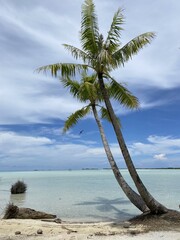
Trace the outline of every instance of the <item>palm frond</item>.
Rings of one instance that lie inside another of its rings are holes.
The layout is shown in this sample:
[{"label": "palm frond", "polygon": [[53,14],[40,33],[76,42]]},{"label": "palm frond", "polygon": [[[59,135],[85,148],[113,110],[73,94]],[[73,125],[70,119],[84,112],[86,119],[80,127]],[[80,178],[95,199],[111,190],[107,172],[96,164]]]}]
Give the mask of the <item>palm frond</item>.
[{"label": "palm frond", "polygon": [[77,48],[71,45],[65,44],[62,45],[66,48],[64,49],[66,49],[70,52],[75,59],[82,59],[84,63],[89,63],[90,59],[90,56],[85,52],[80,49]]},{"label": "palm frond", "polygon": [[104,69],[106,65],[107,66],[111,65],[113,58],[112,60],[112,55],[110,54],[109,53],[108,49],[103,48],[103,50],[102,48],[99,54],[97,60],[98,58],[99,63],[102,63],[100,64],[104,66]]},{"label": "palm frond", "polygon": [[115,64],[114,68],[120,65],[124,65],[124,63],[128,61],[134,55],[138,53],[142,48],[148,44],[150,44],[152,40],[155,36],[155,33],[151,32],[147,32],[147,33],[142,34],[136,37],[130,41],[121,48],[118,50],[113,54],[113,57]]},{"label": "palm frond", "polygon": [[86,72],[82,72],[81,77],[82,75],[81,81],[83,82],[87,82],[87,81],[93,84],[93,82],[94,84],[97,78],[97,74],[98,73],[94,72],[89,75],[88,76]]},{"label": "palm frond", "polygon": [[113,20],[111,24],[110,31],[109,29],[108,35],[106,40],[105,45],[111,52],[112,53],[117,50],[118,46],[119,48],[121,32],[124,29],[120,26],[124,23],[124,17],[122,13],[122,9],[118,9],[118,10],[114,15]]},{"label": "palm frond", "polygon": [[93,103],[100,100],[100,90],[98,82],[96,81],[97,79],[97,74],[95,73],[88,75],[84,72],[81,75],[81,80],[79,90],[78,96],[80,101],[91,101],[89,102]]},{"label": "palm frond", "polygon": [[57,77],[59,72],[59,76],[65,77],[70,76],[75,76],[77,72],[80,73],[82,71],[87,71],[87,70],[89,66],[84,64],[65,63],[64,63],[55,63],[57,64],[46,65],[48,66],[43,66],[35,70],[39,73],[40,72],[46,73],[50,73],[52,76]]},{"label": "palm frond", "polygon": [[[106,108],[101,106],[100,110],[101,114],[101,118],[106,120],[111,123],[111,120],[108,112]],[[120,119],[116,117],[117,120],[120,127],[121,127]]]},{"label": "palm frond", "polygon": [[97,53],[98,49],[99,35],[99,30],[98,25],[97,16],[95,12],[95,6],[92,0],[85,0],[84,5],[83,3],[82,8],[81,31],[81,38],[82,46],[83,50],[88,52],[88,53],[93,55]]},{"label": "palm frond", "polygon": [[108,89],[109,95],[110,97],[116,100],[121,104],[130,109],[137,109],[139,107],[139,103],[138,98],[133,95],[126,87],[119,83],[113,78],[110,75],[109,78],[111,81],[110,85]]},{"label": "palm frond", "polygon": [[81,95],[85,95],[87,99],[88,99],[92,102],[94,102],[98,100],[98,96],[96,87],[90,82],[86,81],[82,86],[82,90],[84,91],[84,94]]},{"label": "palm frond", "polygon": [[100,110],[101,114],[101,118],[104,119],[105,119],[110,122],[111,122],[111,120],[108,112],[106,108],[101,106]]},{"label": "palm frond", "polygon": [[63,132],[65,132],[71,128],[72,126],[76,125],[78,121],[84,117],[89,113],[91,108],[90,108],[89,104],[88,106],[81,108],[83,109],[78,110],[72,114],[68,117],[64,124]]},{"label": "palm frond", "polygon": [[60,78],[61,83],[63,84],[64,88],[68,88],[71,94],[75,97],[77,97],[79,92],[80,85],[78,81],[70,79],[71,78],[68,77],[64,78]]}]

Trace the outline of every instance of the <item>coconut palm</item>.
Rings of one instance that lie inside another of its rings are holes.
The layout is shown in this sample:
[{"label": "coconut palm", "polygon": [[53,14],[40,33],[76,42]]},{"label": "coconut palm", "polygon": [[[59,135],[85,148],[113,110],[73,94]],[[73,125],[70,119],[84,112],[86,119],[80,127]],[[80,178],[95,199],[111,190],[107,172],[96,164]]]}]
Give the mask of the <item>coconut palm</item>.
[{"label": "coconut palm", "polygon": [[[140,211],[145,212],[149,210],[146,205],[142,199],[128,184],[123,177],[115,161],[107,140],[101,121],[98,114],[97,107],[100,107],[101,112],[101,116],[109,120],[108,114],[105,108],[99,104],[103,99],[100,93],[99,85],[96,81],[96,75],[88,77],[84,74],[82,74],[81,82],[67,78],[61,79],[62,84],[63,82],[64,87],[69,89],[70,93],[75,97],[82,102],[88,104],[70,115],[65,122],[63,130],[65,132],[70,129],[73,125],[77,124],[77,122],[91,112],[93,112],[94,117],[98,127],[107,158],[116,179],[118,183],[126,195],[129,199]],[[132,108],[138,106],[138,102],[136,98],[123,86],[119,87],[122,93],[120,98],[117,99],[127,107]],[[116,99],[116,95],[114,93],[114,87],[105,85],[110,95]],[[129,102],[125,101],[123,100],[129,98]]]},{"label": "coconut palm", "polygon": [[82,6],[82,14],[80,38],[82,45],[82,50],[71,45],[64,44],[64,47],[69,50],[73,57],[82,61],[78,64],[74,63],[59,63],[53,64],[39,68],[38,71],[50,72],[52,76],[74,76],[79,72],[90,69],[94,71],[97,75],[98,81],[103,98],[117,138],[121,150],[129,172],[136,186],[139,193],[152,213],[158,214],[167,212],[167,208],[157,201],[148,191],[144,185],[137,172],[125,143],[122,133],[115,114],[109,99],[109,95],[105,87],[105,81],[108,80],[116,86],[117,97],[119,93],[118,84],[110,73],[117,68],[122,66],[145,46],[151,42],[155,35],[153,32],[146,32],[134,38],[126,44],[122,45],[120,38],[122,30],[123,30],[122,25],[124,21],[124,17],[121,9],[118,9],[114,16],[105,41],[103,37],[99,32],[98,23],[93,0],[85,0]]}]

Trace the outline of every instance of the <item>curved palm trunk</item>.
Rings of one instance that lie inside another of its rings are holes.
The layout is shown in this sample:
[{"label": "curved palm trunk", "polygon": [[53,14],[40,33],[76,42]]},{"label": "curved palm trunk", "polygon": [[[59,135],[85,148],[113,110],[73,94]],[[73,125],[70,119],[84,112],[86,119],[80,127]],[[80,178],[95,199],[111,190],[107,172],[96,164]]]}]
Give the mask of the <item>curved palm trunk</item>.
[{"label": "curved palm trunk", "polygon": [[99,74],[98,77],[99,82],[101,91],[104,99],[105,103],[107,109],[117,138],[121,151],[125,161],[130,174],[137,188],[137,189],[141,196],[144,201],[152,213],[159,214],[164,213],[168,211],[167,208],[160,203],[149,193],[139,176],[133,163],[130,155],[126,145],[120,128],[118,123],[113,109],[107,92],[104,83],[102,74]]},{"label": "curved palm trunk", "polygon": [[128,198],[140,211],[145,212],[149,210],[142,198],[129,186],[121,174],[117,165],[114,159],[108,143],[100,120],[96,109],[95,105],[92,105],[92,108],[95,119],[98,126],[101,137],[106,154],[112,170],[117,181],[120,186]]}]

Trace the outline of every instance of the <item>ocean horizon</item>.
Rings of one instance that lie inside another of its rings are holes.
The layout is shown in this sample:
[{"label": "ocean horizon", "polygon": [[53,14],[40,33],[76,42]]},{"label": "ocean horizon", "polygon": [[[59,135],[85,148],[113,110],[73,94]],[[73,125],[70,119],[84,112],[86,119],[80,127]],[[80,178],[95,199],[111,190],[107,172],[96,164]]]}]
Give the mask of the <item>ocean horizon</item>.
[{"label": "ocean horizon", "polygon": [[[123,221],[133,217],[141,213],[141,212],[132,205],[123,192],[116,181],[115,177],[110,169],[89,169],[88,168],[81,170],[59,170],[41,171],[37,170],[31,171],[0,171],[0,215],[3,216],[4,210],[7,204],[11,202],[20,207],[26,207],[55,214],[64,221],[83,222],[112,221]],[[180,198],[180,185],[179,181],[180,177],[180,169],[169,168],[167,169],[139,169],[137,170],[146,187],[155,198],[167,207],[172,209],[179,210]],[[27,191],[25,194],[11,195],[10,192],[11,185],[18,180],[23,180],[27,185]],[[122,174],[133,189],[136,189],[128,173],[127,169],[121,169]]]}]

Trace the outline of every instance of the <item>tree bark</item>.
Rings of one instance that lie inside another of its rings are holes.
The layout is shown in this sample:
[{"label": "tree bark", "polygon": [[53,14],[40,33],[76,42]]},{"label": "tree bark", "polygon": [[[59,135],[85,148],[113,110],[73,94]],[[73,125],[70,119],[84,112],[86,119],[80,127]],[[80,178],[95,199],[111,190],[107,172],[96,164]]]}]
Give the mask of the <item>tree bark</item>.
[{"label": "tree bark", "polygon": [[117,121],[116,116],[113,109],[107,92],[104,83],[103,79],[103,75],[99,72],[98,78],[100,87],[105,103],[107,109],[113,126],[119,145],[123,156],[130,174],[136,186],[139,193],[146,204],[152,213],[159,214],[168,212],[167,208],[157,201],[149,192],[146,188],[139,176],[134,165],[123,137],[121,130]]},{"label": "tree bark", "polygon": [[115,161],[111,151],[107,140],[105,134],[104,130],[98,115],[95,105],[92,105],[93,112],[96,122],[98,126],[102,141],[106,154],[112,170],[117,181],[120,186],[124,192],[125,194],[131,202],[132,203],[141,211],[144,212],[149,211],[149,210],[142,198],[142,197],[137,194],[127,183],[123,177]]}]

